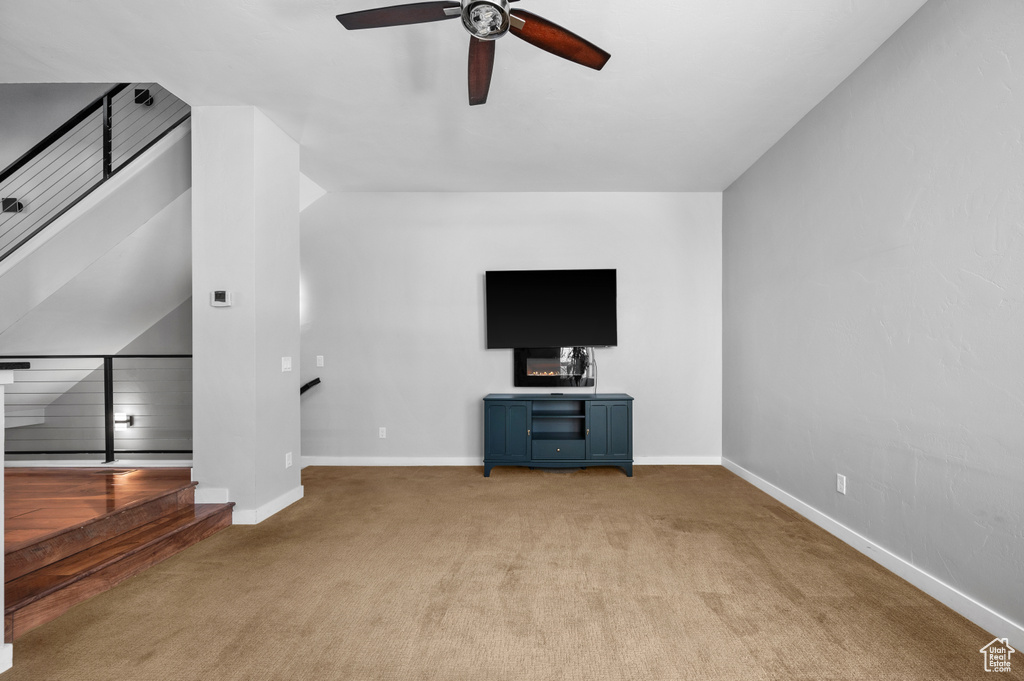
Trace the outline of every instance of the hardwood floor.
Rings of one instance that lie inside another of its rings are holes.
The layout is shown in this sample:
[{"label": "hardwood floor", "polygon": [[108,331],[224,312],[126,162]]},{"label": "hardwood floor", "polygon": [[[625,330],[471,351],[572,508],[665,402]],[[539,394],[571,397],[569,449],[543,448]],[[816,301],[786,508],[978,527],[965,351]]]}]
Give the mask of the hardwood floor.
[{"label": "hardwood floor", "polygon": [[6,468],[5,473],[5,502],[4,537],[5,553],[30,545],[79,525],[90,523],[105,515],[137,505],[169,491],[194,487],[188,469],[30,468]]},{"label": "hardwood floor", "polygon": [[29,630],[56,617],[74,605],[105,590],[230,525],[232,504],[194,504],[194,487],[188,469],[18,468],[5,470],[5,640],[9,642]]}]

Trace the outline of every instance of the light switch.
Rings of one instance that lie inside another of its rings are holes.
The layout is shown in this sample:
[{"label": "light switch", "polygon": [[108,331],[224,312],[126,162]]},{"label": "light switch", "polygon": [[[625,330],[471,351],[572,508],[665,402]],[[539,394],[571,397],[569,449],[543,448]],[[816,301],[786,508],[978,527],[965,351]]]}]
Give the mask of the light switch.
[{"label": "light switch", "polygon": [[290,372],[292,369],[292,361],[291,357],[282,357],[281,362],[281,372]]}]

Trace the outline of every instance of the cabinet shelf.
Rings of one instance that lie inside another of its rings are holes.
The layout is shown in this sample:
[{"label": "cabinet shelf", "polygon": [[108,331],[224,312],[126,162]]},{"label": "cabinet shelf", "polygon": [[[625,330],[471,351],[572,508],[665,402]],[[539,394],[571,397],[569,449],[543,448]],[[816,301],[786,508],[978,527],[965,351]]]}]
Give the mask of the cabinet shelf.
[{"label": "cabinet shelf", "polygon": [[587,416],[583,415],[551,414],[549,413],[533,413],[533,419],[576,419],[583,420]]},{"label": "cabinet shelf", "polygon": [[566,398],[566,399],[538,402],[533,402],[533,418],[585,418],[586,412],[586,401],[576,398]]}]

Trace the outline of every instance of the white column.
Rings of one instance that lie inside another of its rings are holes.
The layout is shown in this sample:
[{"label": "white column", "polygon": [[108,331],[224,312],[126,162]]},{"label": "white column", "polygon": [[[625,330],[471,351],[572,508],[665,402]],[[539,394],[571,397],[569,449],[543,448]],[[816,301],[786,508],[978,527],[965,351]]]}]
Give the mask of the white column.
[{"label": "white column", "polygon": [[[5,452],[5,385],[13,383],[14,379],[14,372],[10,370],[0,370],[0,453]],[[4,541],[5,502],[4,489],[4,466],[0,464],[0,547]],[[0,649],[0,673],[12,668],[13,656],[13,645],[5,642]],[[0,590],[0,613],[5,607],[4,590]],[[4,566],[0,561],[0,584],[5,583],[4,576]]]},{"label": "white column", "polygon": [[[253,107],[192,107],[193,312],[193,479],[198,480],[197,502],[235,501],[235,523],[256,523],[302,497],[299,465],[285,466],[287,452],[295,463],[300,460],[299,386],[299,146],[261,112]],[[211,291],[227,290],[233,299],[230,307],[211,306]],[[283,358],[290,358],[292,371],[282,372]]]}]

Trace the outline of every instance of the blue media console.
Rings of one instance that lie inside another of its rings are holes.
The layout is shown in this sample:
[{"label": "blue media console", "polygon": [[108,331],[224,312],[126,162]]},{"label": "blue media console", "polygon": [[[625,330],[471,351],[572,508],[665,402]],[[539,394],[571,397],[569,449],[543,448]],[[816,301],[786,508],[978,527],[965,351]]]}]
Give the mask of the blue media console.
[{"label": "blue media console", "polygon": [[626,394],[489,394],[484,399],[484,474],[487,478],[494,466],[527,466],[533,468],[554,468],[600,466],[617,466],[632,478],[632,397]]}]

